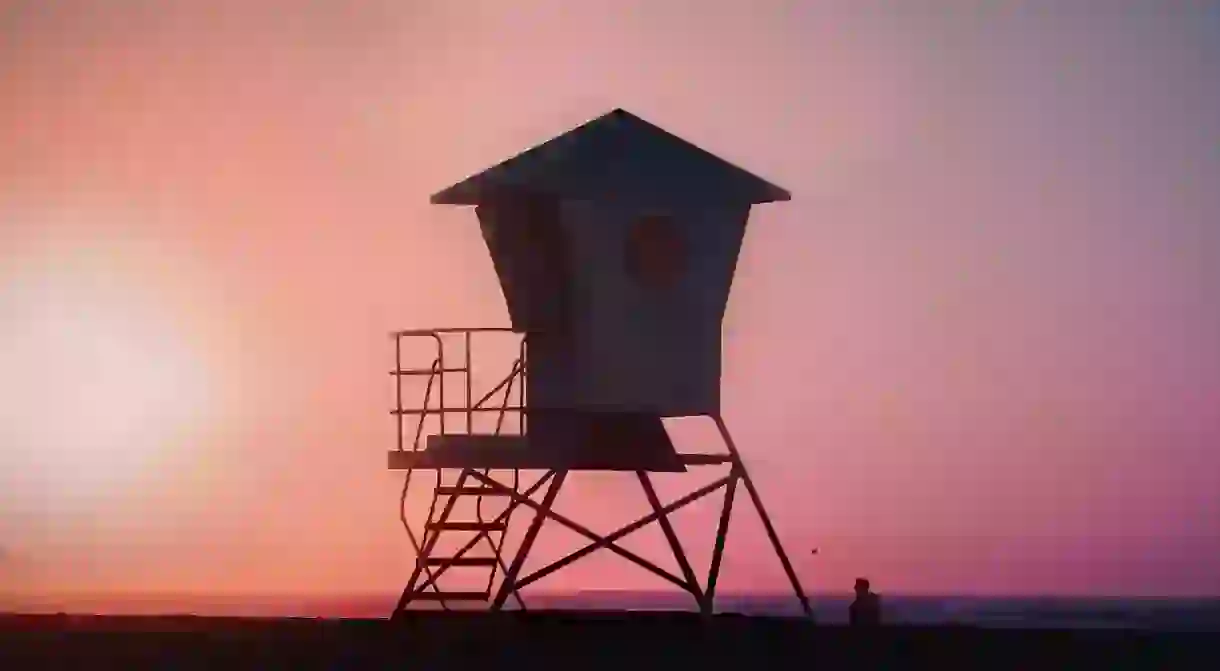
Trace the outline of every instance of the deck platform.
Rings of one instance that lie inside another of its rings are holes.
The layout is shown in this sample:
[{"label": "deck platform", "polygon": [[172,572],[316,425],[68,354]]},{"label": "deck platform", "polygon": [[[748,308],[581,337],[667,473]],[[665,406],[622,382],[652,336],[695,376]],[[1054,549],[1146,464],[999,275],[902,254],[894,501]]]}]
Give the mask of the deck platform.
[{"label": "deck platform", "polygon": [[688,466],[704,466],[731,463],[731,456],[726,454],[674,453],[674,459],[655,459],[642,460],[632,452],[604,452],[593,454],[572,451],[532,450],[528,438],[520,436],[451,435],[430,437],[427,449],[416,451],[389,450],[387,460],[388,470],[429,470],[455,468],[588,471],[606,471],[686,472]]},{"label": "deck platform", "polygon": [[535,441],[526,436],[508,436],[456,434],[428,436],[426,449],[415,451],[393,450],[388,453],[387,465],[390,470],[428,470],[452,468],[588,471],[608,471],[685,472],[688,465],[704,465],[729,462],[729,455],[682,455],[671,449],[656,449],[654,445],[643,449],[580,449],[580,444],[567,450],[565,445],[556,445],[549,441]]}]

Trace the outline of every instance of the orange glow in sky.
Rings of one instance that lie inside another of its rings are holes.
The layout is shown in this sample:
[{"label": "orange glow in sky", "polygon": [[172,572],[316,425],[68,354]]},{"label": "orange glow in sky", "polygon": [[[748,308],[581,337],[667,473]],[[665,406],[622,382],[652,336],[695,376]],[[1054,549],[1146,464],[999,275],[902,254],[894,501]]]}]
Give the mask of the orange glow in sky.
[{"label": "orange glow in sky", "polygon": [[[968,11],[951,2],[443,2],[77,2],[0,4],[0,494],[0,589],[315,593],[396,592],[409,572],[410,555],[394,509],[401,477],[383,469],[393,441],[387,332],[397,328],[507,324],[505,308],[472,211],[429,206],[428,194],[615,107],[623,107],[791,190],[794,200],[754,210],[725,323],[724,412],[803,579],[812,590],[846,590],[862,574],[884,592],[1163,594],[1220,594],[1220,189],[1219,16],[1199,3],[1000,3]],[[751,514],[740,514],[730,535],[721,590],[781,590],[786,582]],[[564,504],[606,530],[646,505],[633,481],[601,476],[575,480]],[[652,588],[653,578],[611,556],[584,560],[539,586]],[[560,533],[543,539],[539,564],[573,543]],[[681,431],[679,441],[700,442],[706,427]],[[659,533],[634,545],[664,551]]]}]

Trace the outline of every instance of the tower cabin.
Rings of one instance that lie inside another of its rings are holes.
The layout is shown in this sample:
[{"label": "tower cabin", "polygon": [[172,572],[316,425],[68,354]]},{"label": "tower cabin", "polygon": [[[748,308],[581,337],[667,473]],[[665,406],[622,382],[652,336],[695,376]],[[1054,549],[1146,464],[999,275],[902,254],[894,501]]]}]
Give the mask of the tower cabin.
[{"label": "tower cabin", "polygon": [[572,470],[685,471],[661,421],[665,417],[720,415],[721,326],[751,206],[790,199],[790,193],[621,109],[617,109],[435,194],[430,201],[438,205],[473,206],[503,291],[513,330],[525,334],[527,350],[523,433],[515,436],[430,435],[423,451],[394,458],[410,460],[413,468],[530,468]]}]

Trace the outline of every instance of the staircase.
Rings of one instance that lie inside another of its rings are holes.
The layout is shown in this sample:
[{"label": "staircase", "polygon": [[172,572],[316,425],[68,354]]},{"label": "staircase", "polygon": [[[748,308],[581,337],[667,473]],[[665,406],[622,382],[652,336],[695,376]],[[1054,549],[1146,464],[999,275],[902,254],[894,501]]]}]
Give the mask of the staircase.
[{"label": "staircase", "polygon": [[[450,602],[489,602],[498,569],[507,570],[501,552],[512,506],[504,491],[487,487],[469,485],[471,470],[465,469],[459,472],[453,485],[439,484],[435,487],[432,506],[424,526],[423,543],[404,597],[404,605],[413,601],[439,602],[444,607]],[[479,591],[443,589],[439,584],[441,576],[453,568],[476,569],[486,573],[486,587]],[[482,504],[485,497],[509,503],[501,512],[490,519],[485,518]],[[456,550],[438,551],[443,535],[467,538]],[[463,500],[473,503],[474,519],[456,517],[455,511]],[[446,470],[438,470],[438,483],[443,481]],[[480,545],[486,547],[482,553],[474,554]]]},{"label": "staircase", "polygon": [[[490,603],[498,571],[508,571],[502,551],[511,515],[515,508],[508,491],[480,484],[473,474],[491,477],[492,470],[416,465],[407,468],[401,500],[402,508],[400,518],[416,552],[415,566],[395,611],[401,612],[414,602],[438,604],[447,611],[451,604]],[[407,369],[402,368],[401,344],[397,349],[396,368],[391,373],[397,380],[397,408],[393,412],[399,419],[399,457],[418,459],[431,452],[425,449],[424,420],[430,415],[440,416],[440,435],[471,436],[472,418],[476,412],[492,412],[498,415],[493,436],[510,438],[502,433],[506,413],[520,410],[508,407],[514,385],[519,386],[519,397],[524,395],[524,344],[508,375],[479,401],[474,403],[470,393],[470,333],[466,331],[464,366],[446,365],[442,340],[435,332],[402,334],[430,336],[436,340],[437,354],[429,368]],[[406,499],[416,470],[434,470],[436,478],[422,536],[416,534],[407,518]],[[402,377],[428,376],[422,407],[410,409],[402,407]],[[466,402],[462,408],[445,407],[444,378],[446,373],[465,376]],[[445,414],[460,414],[466,416],[465,433],[446,433]],[[468,587],[475,572],[486,576],[482,589],[472,590]],[[511,484],[504,483],[510,491],[519,492],[519,472],[513,470]],[[452,584],[455,573],[467,587],[462,590],[443,587],[446,582]],[[485,407],[487,402],[503,390],[500,406]],[[413,433],[404,426],[403,417],[416,417]],[[433,403],[433,389],[439,389],[439,403]],[[410,450],[403,449],[410,435],[414,433]],[[486,510],[490,502],[495,513]],[[525,608],[518,596],[518,606]]]}]

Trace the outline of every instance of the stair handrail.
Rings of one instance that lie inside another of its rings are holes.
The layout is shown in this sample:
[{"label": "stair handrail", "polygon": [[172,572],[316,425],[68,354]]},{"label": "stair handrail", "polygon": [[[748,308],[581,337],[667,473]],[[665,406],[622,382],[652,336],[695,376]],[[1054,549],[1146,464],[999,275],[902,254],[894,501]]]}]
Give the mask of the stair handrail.
[{"label": "stair handrail", "polygon": [[[423,554],[423,548],[410,526],[406,513],[406,504],[414,468],[414,461],[406,470],[400,497],[400,519],[415,552],[418,562]],[[439,355],[432,363],[423,401],[423,408],[428,409],[434,381],[438,374],[443,378],[443,360]],[[418,452],[420,447],[419,442],[427,415],[422,414],[418,423],[412,452]],[[434,591],[441,592],[432,577],[430,570],[425,564],[422,568],[428,579],[433,582]],[[434,512],[437,498],[436,490],[434,490],[428,518],[430,520]],[[401,451],[401,415],[399,415],[399,447]],[[401,379],[396,384],[401,389]],[[442,608],[448,609],[442,600]],[[438,487],[440,474],[438,469]],[[402,370],[400,364],[398,370]],[[399,405],[401,410],[401,401]]]}]

